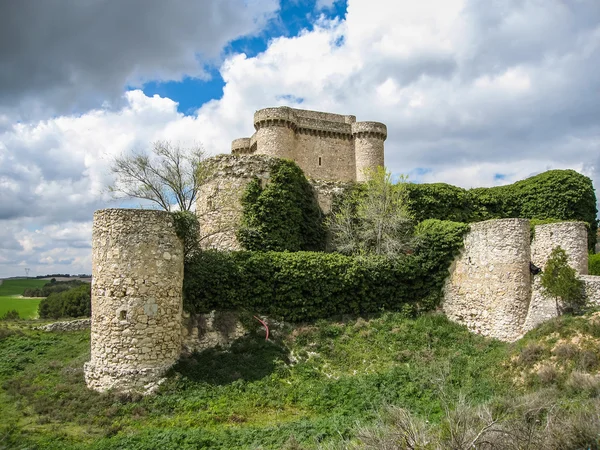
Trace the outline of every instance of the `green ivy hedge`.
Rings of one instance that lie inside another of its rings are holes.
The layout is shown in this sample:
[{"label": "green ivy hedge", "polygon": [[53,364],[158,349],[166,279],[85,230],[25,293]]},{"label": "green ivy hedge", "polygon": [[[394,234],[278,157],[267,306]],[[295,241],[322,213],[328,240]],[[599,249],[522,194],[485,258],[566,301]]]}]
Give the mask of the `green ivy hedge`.
[{"label": "green ivy hedge", "polygon": [[441,183],[429,184],[410,184],[408,188],[410,209],[417,221],[433,218],[463,222],[472,222],[492,219],[517,217],[543,220],[547,219],[568,220],[580,220],[590,224],[589,245],[592,249],[596,241],[597,219],[596,197],[591,179],[572,170],[551,170],[510,185],[488,188],[479,188],[467,190]]},{"label": "green ivy hedge", "polygon": [[323,215],[320,209],[313,189],[300,168],[293,161],[281,159],[276,161],[271,169],[269,182],[263,187],[258,177],[249,183],[242,198],[242,222],[237,234],[238,239],[243,248],[254,251],[317,251],[325,249],[326,239],[326,232]]},{"label": "green ivy hedge", "polygon": [[340,314],[358,314],[388,310],[408,310],[414,312],[435,307],[451,261],[462,245],[462,237],[469,227],[464,224],[432,220],[420,225],[414,253],[397,258],[379,257],[352,257],[334,253],[310,252],[222,252],[206,251],[196,255],[186,265],[184,281],[184,308],[191,312],[205,312],[214,309],[224,310],[245,309],[294,322],[312,320]]}]

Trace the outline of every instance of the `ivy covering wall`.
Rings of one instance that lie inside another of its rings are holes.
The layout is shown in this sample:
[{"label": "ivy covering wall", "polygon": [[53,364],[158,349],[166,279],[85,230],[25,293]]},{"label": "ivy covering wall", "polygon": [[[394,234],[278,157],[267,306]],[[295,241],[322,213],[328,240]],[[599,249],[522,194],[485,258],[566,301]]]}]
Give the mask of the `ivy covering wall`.
[{"label": "ivy covering wall", "polygon": [[452,260],[462,245],[462,237],[469,227],[465,224],[432,220],[419,225],[414,253],[395,258],[379,256],[354,257],[333,253],[311,252],[201,252],[187,264],[184,282],[184,308],[191,312],[205,312],[213,309],[230,310],[246,308],[254,312],[295,322],[310,320],[341,314],[356,314],[390,310],[418,311],[432,309],[439,302],[442,286]]},{"label": "ivy covering wall", "polygon": [[590,226],[589,239],[590,249],[596,244],[597,216],[596,197],[591,179],[572,170],[551,170],[510,185],[488,188],[478,188],[467,190],[441,183],[427,184],[412,184],[408,185],[410,210],[418,222],[431,218],[464,222],[473,222],[501,218],[513,218],[575,220],[587,222]]},{"label": "ivy covering wall", "polygon": [[[533,219],[538,223],[565,220],[580,220],[590,224],[590,243],[594,244],[596,236],[596,199],[590,179],[572,170],[553,170],[507,186],[467,190],[441,183],[431,184],[406,184],[409,209],[417,224],[407,252],[394,257],[370,255],[354,256],[321,252],[325,248],[326,228],[312,188],[297,165],[291,161],[281,160],[274,164],[269,182],[264,185],[257,179],[250,183],[242,199],[243,217],[238,239],[248,251],[234,252],[205,251],[193,253],[186,263],[184,283],[184,308],[190,312],[244,309],[294,322],[305,321],[341,314],[360,314],[389,310],[398,310],[414,313],[435,308],[441,300],[442,288],[450,266],[463,244],[463,235],[469,230],[466,223],[497,218],[519,217]],[[365,189],[364,184],[355,189]]]},{"label": "ivy covering wall", "polygon": [[242,222],[237,234],[238,240],[244,249],[256,251],[317,251],[325,249],[326,233],[323,214],[320,209],[313,189],[302,171],[293,161],[280,159],[272,167],[269,181],[264,188],[257,177],[249,184],[242,198]]}]

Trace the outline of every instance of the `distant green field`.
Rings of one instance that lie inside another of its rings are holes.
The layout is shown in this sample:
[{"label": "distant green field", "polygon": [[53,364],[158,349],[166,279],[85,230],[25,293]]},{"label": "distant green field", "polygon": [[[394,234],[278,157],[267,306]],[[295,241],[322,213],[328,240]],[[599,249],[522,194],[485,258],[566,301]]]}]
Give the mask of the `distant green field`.
[{"label": "distant green field", "polygon": [[7,311],[13,310],[17,310],[21,318],[33,318],[37,316],[38,306],[42,298],[32,299],[22,299],[14,297],[21,295],[26,288],[36,288],[41,287],[48,282],[48,280],[30,279],[11,279],[4,280],[0,286],[0,316],[4,315]]},{"label": "distant green field", "polygon": [[38,306],[42,298],[32,299],[26,299],[4,296],[0,296],[0,316],[4,315],[7,311],[14,310],[18,311],[21,318],[33,318],[37,317],[38,311]]},{"label": "distant green field", "polygon": [[3,281],[0,285],[0,296],[22,295],[24,290],[27,288],[38,288],[42,287],[49,282],[48,280],[34,279],[8,279]]}]

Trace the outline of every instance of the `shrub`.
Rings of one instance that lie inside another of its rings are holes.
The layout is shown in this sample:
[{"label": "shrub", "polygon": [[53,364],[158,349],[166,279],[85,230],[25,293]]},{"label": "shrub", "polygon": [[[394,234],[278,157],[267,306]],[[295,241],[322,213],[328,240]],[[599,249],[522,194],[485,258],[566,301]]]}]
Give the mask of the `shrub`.
[{"label": "shrub", "polygon": [[186,265],[184,281],[184,307],[191,312],[205,312],[213,309],[228,310],[242,308],[295,322],[323,318],[340,314],[357,314],[387,310],[409,310],[413,312],[437,306],[443,281],[447,275],[450,262],[462,244],[462,235],[468,228],[465,224],[437,221],[429,221],[418,228],[417,243],[414,254],[392,258],[381,256],[355,257],[332,253],[306,252],[221,252],[207,251],[199,253]]},{"label": "shrub", "polygon": [[587,349],[582,351],[579,355],[578,362],[577,360],[578,365],[582,370],[589,371],[593,370],[598,364],[598,357],[596,353],[592,350]]},{"label": "shrub", "polygon": [[531,366],[539,360],[542,355],[544,351],[544,347],[536,343],[532,343],[523,348],[522,347],[519,357],[519,363],[527,366]]},{"label": "shrub", "polygon": [[417,223],[427,219],[433,219],[446,220],[458,222],[469,222],[473,221],[473,206],[472,197],[468,190],[443,183],[421,184],[411,184],[407,185],[409,208]]},{"label": "shrub", "polygon": [[6,321],[19,320],[20,318],[19,312],[16,310],[10,310],[5,312],[1,317],[0,315],[0,321]]},{"label": "shrub", "polygon": [[575,393],[583,392],[593,396],[600,394],[600,375],[594,375],[578,371],[573,371],[569,377],[566,383],[566,387],[571,391]]},{"label": "shrub", "polygon": [[541,277],[541,285],[546,294],[557,299],[557,310],[561,311],[564,308],[570,311],[578,311],[585,303],[584,283],[577,278],[575,270],[569,266],[566,252],[559,246],[553,249],[548,259]]},{"label": "shrub", "polygon": [[564,343],[556,346],[556,347],[553,351],[554,355],[556,356],[559,361],[566,361],[574,359],[578,355],[579,351],[578,346],[568,343]]},{"label": "shrub", "polygon": [[590,254],[588,258],[588,273],[591,275],[600,275],[600,253],[598,254]]},{"label": "shrub", "polygon": [[542,364],[537,373],[539,381],[544,385],[546,385],[555,381],[556,381],[558,374],[556,368],[552,364],[546,363]]},{"label": "shrub", "polygon": [[391,174],[381,167],[376,170],[371,170],[367,173],[369,180],[358,188],[351,191],[340,204],[332,212],[328,220],[332,246],[335,250],[345,254],[373,254],[395,256],[405,253],[410,248],[414,227],[414,221],[408,209],[407,202],[407,184],[403,175],[394,185],[391,180]]},{"label": "shrub", "polygon": [[89,317],[91,314],[91,284],[85,283],[78,287],[70,290],[58,293],[53,293],[41,301],[38,308],[40,318],[82,317]]},{"label": "shrub", "polygon": [[242,198],[242,220],[237,235],[239,242],[245,249],[253,251],[316,251],[325,249],[326,233],[324,225],[324,218],[320,209],[313,189],[301,170],[292,160],[278,160],[273,165],[269,182],[263,188],[258,177],[249,183]]},{"label": "shrub", "polygon": [[46,283],[42,288],[28,288],[24,290],[23,295],[25,297],[47,297],[53,293],[57,293],[66,291],[75,288],[87,283],[79,280],[57,281],[53,278],[50,282]]},{"label": "shrub", "polygon": [[543,220],[549,219],[560,220],[578,220],[587,222],[590,226],[588,243],[590,248],[594,247],[596,241],[597,219],[596,197],[591,179],[572,170],[551,170],[510,185],[488,188],[479,188],[467,190],[441,183],[429,184],[413,184],[409,186],[409,206],[417,221],[433,218],[463,222],[472,222],[491,219],[516,217]]}]

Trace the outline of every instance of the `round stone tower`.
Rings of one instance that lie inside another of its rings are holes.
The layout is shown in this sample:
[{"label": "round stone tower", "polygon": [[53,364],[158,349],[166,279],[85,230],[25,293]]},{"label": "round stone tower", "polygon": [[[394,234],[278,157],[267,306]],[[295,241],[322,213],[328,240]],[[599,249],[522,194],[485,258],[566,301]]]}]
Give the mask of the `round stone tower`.
[{"label": "round stone tower", "polygon": [[242,155],[251,153],[250,138],[240,138],[233,141],[231,147],[231,153],[235,155]]},{"label": "round stone tower", "polygon": [[356,180],[362,182],[367,180],[366,171],[370,169],[375,169],[380,166],[384,167],[384,142],[387,137],[387,128],[383,123],[375,122],[357,122],[351,124],[352,128],[352,132],[355,142]]},{"label": "round stone tower", "polygon": [[535,226],[534,233],[534,238],[532,244],[532,262],[540,268],[544,268],[551,253],[555,247],[559,246],[565,251],[568,256],[569,265],[576,270],[579,275],[587,275],[588,269],[587,227],[584,222],[566,221],[555,223],[543,224]]},{"label": "round stone tower", "polygon": [[277,107],[275,108],[267,108],[256,111],[254,115],[254,126],[256,130],[255,136],[257,147],[255,154],[261,154],[281,158],[294,159],[295,154],[296,140],[297,119],[293,109],[286,107]]},{"label": "round stone tower", "polygon": [[172,216],[168,212],[152,210],[106,209],[97,211],[94,215],[92,243],[92,269],[93,273],[92,294],[91,360],[85,364],[85,379],[89,388],[99,391],[114,389],[121,391],[149,391],[179,357],[181,348],[182,285],[183,281],[183,246],[176,234]]}]

